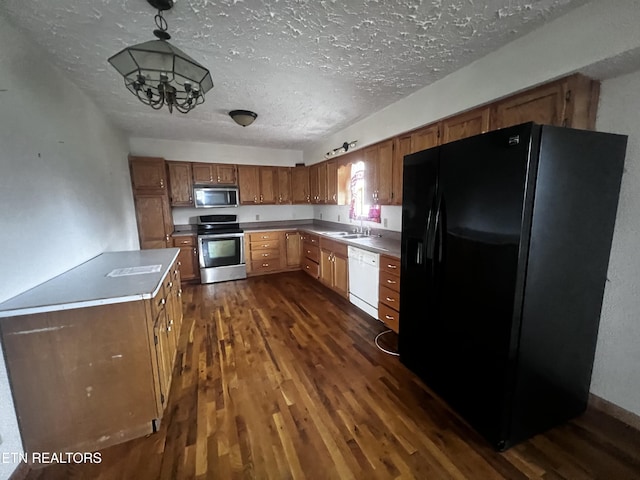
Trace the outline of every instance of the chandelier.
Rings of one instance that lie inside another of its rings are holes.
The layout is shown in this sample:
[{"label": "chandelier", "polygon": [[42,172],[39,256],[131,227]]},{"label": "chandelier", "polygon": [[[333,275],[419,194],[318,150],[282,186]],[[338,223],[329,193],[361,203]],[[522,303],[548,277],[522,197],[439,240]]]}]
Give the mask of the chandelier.
[{"label": "chandelier", "polygon": [[163,10],[169,10],[173,5],[173,0],[147,0],[149,4],[158,9],[155,19],[157,28],[153,33],[158,39],[127,47],[107,60],[123,76],[126,88],[143,103],[157,110],[166,105],[171,114],[174,109],[185,114],[204,102],[206,92],[213,87],[210,71],[179,49],[167,42],[171,37],[167,30],[168,25],[163,16]]}]

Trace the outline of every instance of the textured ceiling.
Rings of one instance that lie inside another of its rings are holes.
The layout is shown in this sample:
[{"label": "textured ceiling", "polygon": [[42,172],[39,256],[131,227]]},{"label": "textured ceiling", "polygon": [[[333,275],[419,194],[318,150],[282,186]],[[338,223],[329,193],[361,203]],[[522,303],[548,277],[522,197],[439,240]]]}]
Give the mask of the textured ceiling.
[{"label": "textured ceiling", "polygon": [[[215,87],[207,94],[205,103],[186,115],[149,109],[128,92],[116,71],[108,64],[106,59],[126,46],[153,39],[155,10],[144,0],[2,0],[0,13],[51,54],[52,60],[76,86],[92,97],[116,125],[132,136],[299,149],[349,125],[464,66],[586,1],[582,0],[423,0],[177,0],[173,9],[165,13],[173,43],[210,69]],[[260,117],[247,129],[236,125],[226,113],[234,109],[254,110]]]}]

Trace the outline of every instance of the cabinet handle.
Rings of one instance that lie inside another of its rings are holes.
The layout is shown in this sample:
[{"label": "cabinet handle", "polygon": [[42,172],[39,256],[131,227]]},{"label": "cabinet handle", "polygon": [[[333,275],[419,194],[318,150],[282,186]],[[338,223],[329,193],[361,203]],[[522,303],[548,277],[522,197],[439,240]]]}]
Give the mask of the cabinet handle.
[{"label": "cabinet handle", "polygon": [[217,182],[220,183],[221,181],[221,180],[220,176],[217,176]]},{"label": "cabinet handle", "polygon": [[189,202],[192,203],[193,201],[193,197],[191,196],[189,196]]},{"label": "cabinet handle", "polygon": [[168,324],[170,326],[172,326],[174,323],[174,321],[175,320],[171,319]]},{"label": "cabinet handle", "polygon": [[193,255],[196,256],[197,254],[197,249],[195,248],[193,248]]},{"label": "cabinet handle", "polygon": [[180,296],[181,298],[182,292],[182,291],[183,290],[179,289],[177,294],[179,298]]},{"label": "cabinet handle", "polygon": [[267,244],[263,244],[262,246],[263,248],[267,248],[270,246]]},{"label": "cabinet handle", "polygon": [[385,318],[388,320],[392,320],[396,319],[394,317],[389,315],[385,315]]},{"label": "cabinet handle", "polygon": [[387,267],[391,269],[397,269],[397,265],[387,264]]},{"label": "cabinet handle", "polygon": [[160,187],[163,188],[164,188],[164,179],[160,179]]},{"label": "cabinet handle", "polygon": [[168,287],[168,288],[172,288],[173,286],[173,282],[169,282]]},{"label": "cabinet handle", "polygon": [[391,280],[389,280],[388,278],[387,283],[391,284],[395,284],[398,282]]},{"label": "cabinet handle", "polygon": [[168,243],[169,239],[169,235],[167,233],[165,236],[165,239]]},{"label": "cabinet handle", "polygon": [[171,332],[172,328],[171,326],[168,326],[166,329],[167,332]]},{"label": "cabinet handle", "polygon": [[386,297],[386,301],[393,302],[394,302],[396,301],[392,298],[388,297]]},{"label": "cabinet handle", "polygon": [[265,239],[269,239],[269,236],[263,236],[260,238]]},{"label": "cabinet handle", "polygon": [[160,302],[160,305],[165,305],[166,301],[163,297]]},{"label": "cabinet handle", "polygon": [[263,263],[262,266],[264,267],[268,267],[269,265],[269,263]]},{"label": "cabinet handle", "polygon": [[258,202],[257,197],[258,196],[254,196],[254,203],[257,203]]},{"label": "cabinet handle", "polygon": [[334,202],[335,200],[336,202],[336,194],[333,194],[332,198]]},{"label": "cabinet handle", "polygon": [[260,203],[263,203],[263,194],[260,194]]},{"label": "cabinet handle", "polygon": [[270,255],[267,253],[263,253],[262,255],[263,257],[267,257]]}]

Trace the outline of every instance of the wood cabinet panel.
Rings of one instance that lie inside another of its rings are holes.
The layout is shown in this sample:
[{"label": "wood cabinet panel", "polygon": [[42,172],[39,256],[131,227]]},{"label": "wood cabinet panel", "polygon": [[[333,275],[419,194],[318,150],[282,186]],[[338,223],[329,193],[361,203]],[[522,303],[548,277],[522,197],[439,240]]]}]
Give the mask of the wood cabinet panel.
[{"label": "wood cabinet panel", "polygon": [[400,297],[399,292],[391,289],[383,285],[380,285],[379,290],[379,301],[385,304],[391,308],[399,311],[400,305]]},{"label": "wood cabinet panel", "polygon": [[379,319],[388,327],[392,330],[397,333],[399,332],[399,326],[400,320],[398,311],[394,310],[383,303],[379,303],[378,307],[378,311]]},{"label": "wood cabinet panel", "polygon": [[178,258],[178,262],[180,263],[181,277],[181,281],[191,281],[199,278],[199,266],[197,250],[197,240],[195,236],[173,236],[173,246],[181,249]]},{"label": "wood cabinet panel", "polygon": [[302,260],[302,270],[313,278],[318,279],[320,275],[320,270],[319,263],[315,262],[308,258],[304,257]]},{"label": "wood cabinet panel", "polygon": [[318,163],[309,167],[309,190],[311,201],[311,203],[320,203],[320,175],[319,171],[320,167]]},{"label": "wood cabinet panel", "polygon": [[240,203],[244,205],[251,204],[258,204],[260,196],[260,172],[258,166],[248,165],[238,165],[238,176]]},{"label": "wood cabinet panel", "polygon": [[348,267],[347,258],[348,246],[341,242],[320,237],[320,278],[321,282],[344,297],[348,297]]},{"label": "wood cabinet panel", "polygon": [[276,167],[277,185],[277,204],[291,204],[292,202],[291,168],[287,167]]},{"label": "wood cabinet panel", "polygon": [[260,185],[259,202],[261,204],[275,204],[277,199],[276,194],[277,186],[276,167],[260,167],[259,170]]},{"label": "wood cabinet panel", "polygon": [[303,204],[310,203],[310,192],[309,187],[310,183],[309,174],[309,167],[298,166],[291,169],[292,197],[292,204]]},{"label": "wood cabinet panel", "polygon": [[280,231],[266,231],[262,232],[252,232],[245,235],[245,239],[247,262],[247,273],[251,275],[256,275],[276,272],[286,270],[285,246],[284,239],[284,232]]},{"label": "wood cabinet panel", "polygon": [[303,243],[300,232],[285,232],[286,256],[286,266],[289,268],[300,268],[303,249]]},{"label": "wood cabinet panel", "polygon": [[557,125],[562,125],[565,118],[567,89],[567,84],[563,82],[541,87],[507,100],[498,103],[494,108],[494,113],[492,117],[492,129],[499,129],[531,121],[542,124]]},{"label": "wood cabinet panel", "polygon": [[305,241],[303,244],[303,255],[307,258],[312,260],[317,263],[320,261],[320,251],[319,246],[310,243]]},{"label": "wood cabinet panel", "polygon": [[237,166],[233,164],[196,163],[192,163],[192,167],[193,183],[197,185],[237,185]]},{"label": "wood cabinet panel", "polygon": [[170,236],[173,230],[173,222],[167,196],[166,194],[137,194],[134,198],[140,245],[140,249],[161,248],[165,248],[169,246]]},{"label": "wood cabinet panel", "polygon": [[379,267],[381,272],[382,271],[393,275],[400,276],[401,266],[400,259],[386,255],[380,255],[380,263]]},{"label": "wood cabinet panel", "polygon": [[131,157],[130,155],[129,160],[132,186],[134,193],[151,193],[162,194],[167,192],[167,173],[164,158],[156,157]]},{"label": "wood cabinet panel", "polygon": [[490,116],[490,108],[486,106],[464,113],[455,116],[442,121],[442,143],[447,143],[453,141],[487,132],[489,130]]},{"label": "wood cabinet panel", "polygon": [[411,135],[411,141],[410,154],[440,145],[440,123],[436,123],[427,126],[415,131]]},{"label": "wood cabinet panel", "polygon": [[326,162],[327,190],[327,197],[326,204],[338,204],[338,164],[337,159],[333,159]]},{"label": "wood cabinet panel", "polygon": [[333,286],[334,290],[347,299],[349,291],[348,282],[348,261],[346,256],[341,256],[336,254],[334,257],[334,271]]},{"label": "wood cabinet panel", "polygon": [[167,162],[169,182],[169,198],[171,206],[194,206],[193,193],[192,172],[191,163],[187,162]]}]

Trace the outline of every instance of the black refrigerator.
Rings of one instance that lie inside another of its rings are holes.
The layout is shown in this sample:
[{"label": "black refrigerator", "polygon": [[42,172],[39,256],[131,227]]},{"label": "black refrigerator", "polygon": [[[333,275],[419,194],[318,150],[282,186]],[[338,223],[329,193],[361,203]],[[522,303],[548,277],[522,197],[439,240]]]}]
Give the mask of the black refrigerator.
[{"label": "black refrigerator", "polygon": [[404,157],[403,186],[399,353],[401,362],[421,378],[426,385],[500,451],[582,413],[586,408],[626,147],[626,136],[527,123],[442,145]]}]

